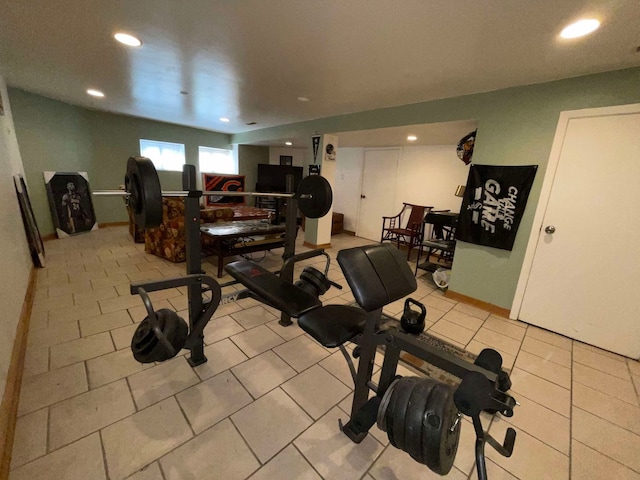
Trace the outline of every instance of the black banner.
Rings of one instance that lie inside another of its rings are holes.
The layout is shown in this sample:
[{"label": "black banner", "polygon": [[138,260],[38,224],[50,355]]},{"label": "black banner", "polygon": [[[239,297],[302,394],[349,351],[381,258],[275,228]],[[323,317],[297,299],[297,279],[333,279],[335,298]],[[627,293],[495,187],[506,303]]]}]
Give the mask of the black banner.
[{"label": "black banner", "polygon": [[317,155],[319,147],[321,136],[317,135],[316,136],[312,136],[313,150],[313,154],[314,164],[317,164]]},{"label": "black banner", "polygon": [[456,239],[466,242],[508,250],[512,249],[520,222],[525,209],[529,193],[536,174],[537,166],[503,166],[471,165],[456,232]]}]

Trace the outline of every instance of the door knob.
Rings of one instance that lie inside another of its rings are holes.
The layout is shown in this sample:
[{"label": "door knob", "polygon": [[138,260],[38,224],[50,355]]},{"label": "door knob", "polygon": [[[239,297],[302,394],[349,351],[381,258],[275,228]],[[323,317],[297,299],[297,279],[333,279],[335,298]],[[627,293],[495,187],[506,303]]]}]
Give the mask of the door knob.
[{"label": "door knob", "polygon": [[553,234],[555,231],[556,230],[554,226],[550,225],[546,227],[545,228],[545,233],[549,234]]},{"label": "door knob", "polygon": [[367,197],[365,195],[361,195],[361,198],[364,199]]}]

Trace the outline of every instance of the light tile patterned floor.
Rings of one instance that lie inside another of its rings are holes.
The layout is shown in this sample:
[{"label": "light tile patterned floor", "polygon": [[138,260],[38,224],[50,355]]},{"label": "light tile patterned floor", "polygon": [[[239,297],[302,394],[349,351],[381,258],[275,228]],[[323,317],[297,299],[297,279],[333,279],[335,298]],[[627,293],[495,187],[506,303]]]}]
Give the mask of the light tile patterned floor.
[{"label": "light tile patterned floor", "polygon": [[[184,275],[184,264],[173,264],[144,253],[142,245],[133,244],[125,228],[113,227],[67,239],[47,242],[47,267],[37,271],[37,290],[31,323],[10,479],[106,479],[165,480],[194,478],[211,479],[356,479],[379,480],[441,478],[390,445],[384,433],[375,428],[361,444],[354,444],[338,431],[338,419],[347,419],[352,393],[350,375],[341,353],[320,347],[296,325],[284,328],[277,323],[278,312],[249,298],[220,306],[205,331],[207,363],[191,369],[184,354],[162,364],[144,365],[135,362],[128,347],[137,324],[146,316],[139,297],[129,295],[129,282]],[[501,352],[513,379],[512,394],[521,402],[512,419],[494,418],[489,431],[500,440],[509,425],[519,432],[514,453],[508,460],[487,447],[487,466],[490,479],[640,479],[640,363],[519,322],[505,319],[445,297],[424,274],[413,297],[426,304],[428,332],[476,354],[488,346]],[[345,284],[343,290],[331,289],[322,300],[337,304],[354,301],[335,258],[338,250],[371,242],[341,234],[332,238],[330,277]],[[473,428],[465,419],[451,479],[475,479]],[[172,308],[186,318],[186,288],[151,293],[155,308]],[[262,262],[268,268],[278,268],[281,252],[273,251]],[[403,300],[386,306],[385,313],[400,316]],[[214,276],[215,266],[204,262],[203,267]],[[303,263],[324,263],[324,256]]]}]

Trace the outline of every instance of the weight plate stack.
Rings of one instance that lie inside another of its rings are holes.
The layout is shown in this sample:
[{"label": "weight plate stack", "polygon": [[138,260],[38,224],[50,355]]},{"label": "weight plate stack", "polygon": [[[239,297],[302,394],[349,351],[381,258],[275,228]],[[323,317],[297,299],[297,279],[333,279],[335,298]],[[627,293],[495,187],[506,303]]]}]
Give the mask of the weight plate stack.
[{"label": "weight plate stack", "polygon": [[379,408],[377,420],[379,428],[386,432],[392,445],[406,452],[415,460],[427,466],[436,473],[444,476],[451,470],[457,451],[461,425],[458,419],[459,413],[453,402],[453,393],[450,386],[432,379],[413,377],[406,377],[393,382],[384,395]]}]

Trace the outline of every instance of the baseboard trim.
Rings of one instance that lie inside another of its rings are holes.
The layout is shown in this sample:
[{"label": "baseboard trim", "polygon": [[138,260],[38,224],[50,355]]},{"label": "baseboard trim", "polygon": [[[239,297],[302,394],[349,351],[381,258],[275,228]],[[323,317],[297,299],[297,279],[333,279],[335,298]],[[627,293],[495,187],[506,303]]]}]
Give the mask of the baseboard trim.
[{"label": "baseboard trim", "polygon": [[356,235],[355,231],[344,230],[343,228],[343,231],[340,233],[346,234],[351,236],[355,236]]},{"label": "baseboard trim", "polygon": [[26,346],[36,282],[35,268],[32,266],[27,290],[16,330],[3,398],[0,407],[0,480],[5,480],[9,478],[12,451],[19,400],[24,367]]},{"label": "baseboard trim", "polygon": [[310,243],[306,241],[304,241],[303,245],[309,248],[314,249],[324,249],[331,248],[331,243],[323,244],[318,244],[318,245]]},{"label": "baseboard trim", "polygon": [[119,226],[128,226],[130,222],[126,221],[123,221],[119,222],[112,222],[100,223],[98,224],[99,228],[103,228]]},{"label": "baseboard trim", "polygon": [[471,305],[477,307],[504,318],[509,318],[510,310],[506,308],[500,307],[490,303],[486,302],[449,290],[445,291],[445,297]]}]

